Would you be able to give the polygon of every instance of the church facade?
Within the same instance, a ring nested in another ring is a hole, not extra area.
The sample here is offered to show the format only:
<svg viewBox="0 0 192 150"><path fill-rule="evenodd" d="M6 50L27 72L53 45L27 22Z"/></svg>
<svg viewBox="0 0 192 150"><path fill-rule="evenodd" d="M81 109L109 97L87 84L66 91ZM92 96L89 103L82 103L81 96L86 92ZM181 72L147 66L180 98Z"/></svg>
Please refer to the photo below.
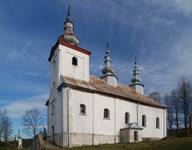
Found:
<svg viewBox="0 0 192 150"><path fill-rule="evenodd" d="M166 127L166 108L161 105L150 98L144 95L144 86L141 82L139 76L139 70L136 63L134 67L132 80L130 85L125 85L118 83L118 79L113 68L109 48L107 45L104 60L104 66L102 70L102 77L97 77L89 74L89 70L90 66L89 59L91 55L91 51L79 47L79 40L74 33L74 24L70 15L70 10L68 10L68 14L65 22L64 23L64 34L59 37L55 45L53 46L48 60L49 60L51 67L51 79L49 99L46 104L48 109L48 139L60 146L64 147L68 147L84 145L93 145L109 143L125 143L138 142L147 139L161 139L167 136Z"/></svg>

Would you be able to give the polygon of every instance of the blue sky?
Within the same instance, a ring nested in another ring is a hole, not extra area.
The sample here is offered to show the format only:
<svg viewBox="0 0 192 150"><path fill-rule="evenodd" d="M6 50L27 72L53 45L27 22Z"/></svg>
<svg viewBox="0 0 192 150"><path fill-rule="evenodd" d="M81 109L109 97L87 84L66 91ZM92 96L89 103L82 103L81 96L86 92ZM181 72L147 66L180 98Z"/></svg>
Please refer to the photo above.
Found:
<svg viewBox="0 0 192 150"><path fill-rule="evenodd" d="M90 60L91 66L90 70L92 74L100 76L106 42L109 41L113 64L120 82L129 85L135 56L138 60L142 81L145 86L145 94L154 91L159 91L162 95L168 92L176 86L179 79L184 76L191 79L192 73L192 0L93 0L71 0L71 12L73 20L75 24L75 32L78 36L80 40L80 46L91 51L92 55ZM34 107L39 107L44 113L46 119L46 108L44 105L48 97L50 72L49 64L47 60L51 48L56 41L57 37L63 33L63 26L69 1L65 0L7 0L5 1L0 1L0 77L1 81L0 88L0 108L7 109L14 123L14 132L23 128L21 121L21 117L26 109Z"/></svg>

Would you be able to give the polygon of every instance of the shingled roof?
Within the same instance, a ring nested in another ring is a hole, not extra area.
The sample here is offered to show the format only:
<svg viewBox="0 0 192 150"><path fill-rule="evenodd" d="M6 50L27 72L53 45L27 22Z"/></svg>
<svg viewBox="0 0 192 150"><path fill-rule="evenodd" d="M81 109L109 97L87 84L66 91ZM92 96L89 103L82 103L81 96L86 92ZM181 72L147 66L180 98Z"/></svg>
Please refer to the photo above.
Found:
<svg viewBox="0 0 192 150"><path fill-rule="evenodd" d="M111 86L109 85L103 80L95 76L92 76L91 74L89 81L89 82L72 78L64 76L62 76L63 81L63 85L64 84L71 87L71 88L80 90L90 92L96 93L108 96L119 98L123 100L135 102L139 104L141 104L154 107L162 108L166 109L167 108L161 105L157 102L150 98L150 97L142 95L138 93L128 85L119 85L116 87Z"/></svg>

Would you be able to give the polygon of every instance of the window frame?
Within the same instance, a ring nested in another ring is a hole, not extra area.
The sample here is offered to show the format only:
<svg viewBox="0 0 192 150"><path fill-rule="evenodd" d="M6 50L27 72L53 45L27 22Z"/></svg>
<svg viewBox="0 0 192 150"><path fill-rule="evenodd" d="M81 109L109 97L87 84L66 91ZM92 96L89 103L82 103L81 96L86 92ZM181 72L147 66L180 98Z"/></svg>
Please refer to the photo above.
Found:
<svg viewBox="0 0 192 150"><path fill-rule="evenodd" d="M156 129L160 129L160 118L158 117L156 117Z"/></svg>
<svg viewBox="0 0 192 150"><path fill-rule="evenodd" d="M103 119L108 120L110 120L110 110L108 108L104 108L103 115ZM107 113L107 114L106 115L106 113Z"/></svg>
<svg viewBox="0 0 192 150"><path fill-rule="evenodd" d="M147 127L147 122L146 115L142 115L142 127Z"/></svg>
<svg viewBox="0 0 192 150"><path fill-rule="evenodd" d="M84 104L80 104L80 113L78 114L82 115L86 115L86 105ZM83 108L83 112L82 110Z"/></svg>
<svg viewBox="0 0 192 150"><path fill-rule="evenodd" d="M130 123L130 116L129 112L125 112L125 119L124 117L125 121L125 125L126 124Z"/></svg>
<svg viewBox="0 0 192 150"><path fill-rule="evenodd" d="M74 66L78 66L78 58L74 56L72 58L72 65Z"/></svg>

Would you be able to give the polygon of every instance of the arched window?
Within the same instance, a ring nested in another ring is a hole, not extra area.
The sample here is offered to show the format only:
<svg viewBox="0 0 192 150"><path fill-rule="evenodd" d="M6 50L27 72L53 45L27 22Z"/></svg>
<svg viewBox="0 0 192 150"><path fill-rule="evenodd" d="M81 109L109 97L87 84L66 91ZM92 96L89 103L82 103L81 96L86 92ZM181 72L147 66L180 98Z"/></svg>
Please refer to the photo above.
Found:
<svg viewBox="0 0 192 150"><path fill-rule="evenodd" d="M104 111L104 119L109 119L110 117L110 113L109 109L105 108Z"/></svg>
<svg viewBox="0 0 192 150"><path fill-rule="evenodd" d="M125 121L126 125L128 123L130 123L130 116L128 112L126 112L125 115Z"/></svg>
<svg viewBox="0 0 192 150"><path fill-rule="evenodd" d="M146 127L146 116L144 115L142 115L142 126L145 127Z"/></svg>
<svg viewBox="0 0 192 150"><path fill-rule="evenodd" d="M81 114L85 115L86 113L86 105L84 104L80 104L80 114Z"/></svg>
<svg viewBox="0 0 192 150"><path fill-rule="evenodd" d="M156 128L160 128L160 120L157 116L156 121Z"/></svg>
<svg viewBox="0 0 192 150"><path fill-rule="evenodd" d="M73 57L72 60L72 65L73 65L77 66L78 64L78 59L75 57Z"/></svg>

